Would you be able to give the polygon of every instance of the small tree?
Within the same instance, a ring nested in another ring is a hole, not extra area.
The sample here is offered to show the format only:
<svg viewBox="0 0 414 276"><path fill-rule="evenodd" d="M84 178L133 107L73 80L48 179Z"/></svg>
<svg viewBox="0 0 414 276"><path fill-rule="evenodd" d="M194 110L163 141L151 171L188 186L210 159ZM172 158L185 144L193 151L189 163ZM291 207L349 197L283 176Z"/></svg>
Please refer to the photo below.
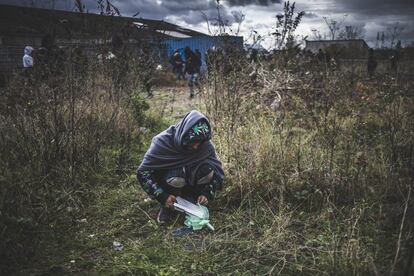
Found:
<svg viewBox="0 0 414 276"><path fill-rule="evenodd" d="M390 43L390 48L394 48L396 41L398 41L399 38L401 34L404 29L404 26L401 26L398 21L397 23L396 23L392 26L387 27L387 36L389 37Z"/></svg>
<svg viewBox="0 0 414 276"><path fill-rule="evenodd" d="M340 21L334 20L330 18L324 17L323 18L329 30L330 34L331 40L335 40L337 32L341 29L342 26L346 19L347 15L344 15L342 19Z"/></svg>
<svg viewBox="0 0 414 276"><path fill-rule="evenodd" d="M272 34L275 38L275 48L280 49L285 48L287 44L291 44L294 40L294 33L300 22L305 12L301 11L302 12L296 12L295 2L292 4L288 1L284 3L284 13L276 15L276 25L275 30Z"/></svg>
<svg viewBox="0 0 414 276"><path fill-rule="evenodd" d="M349 26L344 26L346 27L339 32L338 37L340 39L350 40L355 39L362 39L364 36L364 30L360 27L359 26L347 25Z"/></svg>
<svg viewBox="0 0 414 276"><path fill-rule="evenodd" d="M242 25L245 19L245 14L241 11L232 11L232 14L234 21L237 25L237 32L236 30L235 35L238 35L240 32L241 25Z"/></svg>

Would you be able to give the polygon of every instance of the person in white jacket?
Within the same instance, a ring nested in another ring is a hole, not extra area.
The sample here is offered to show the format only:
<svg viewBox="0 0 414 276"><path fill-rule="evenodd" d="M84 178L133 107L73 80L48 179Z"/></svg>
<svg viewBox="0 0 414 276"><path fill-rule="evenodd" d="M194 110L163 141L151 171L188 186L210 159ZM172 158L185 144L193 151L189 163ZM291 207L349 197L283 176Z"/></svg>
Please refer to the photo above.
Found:
<svg viewBox="0 0 414 276"><path fill-rule="evenodd" d="M23 62L23 66L24 68L28 68L33 67L33 60L32 53L34 49L30 46L26 46L24 50Z"/></svg>

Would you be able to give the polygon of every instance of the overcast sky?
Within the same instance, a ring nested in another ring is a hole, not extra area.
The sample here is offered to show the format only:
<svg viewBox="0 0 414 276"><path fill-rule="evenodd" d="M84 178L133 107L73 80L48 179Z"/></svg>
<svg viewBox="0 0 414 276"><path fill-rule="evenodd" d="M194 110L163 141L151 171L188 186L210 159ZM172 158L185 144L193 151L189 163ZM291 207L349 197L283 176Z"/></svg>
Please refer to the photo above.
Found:
<svg viewBox="0 0 414 276"><path fill-rule="evenodd" d="M297 31L298 37L308 36L308 40L314 38L312 29L316 29L321 35L328 34L328 29L323 17L340 22L344 19L343 28L347 25L357 26L363 31L365 39L369 42L371 46L375 46L377 32L386 32L398 24L400 32L399 38L405 43L414 43L414 0L296 0L297 11L302 11L306 13ZM118 8L123 16L132 16L139 12L138 17L163 20L185 27L195 29L205 33L209 32L206 22L206 17L213 22L217 15L216 1L212 0L112 0L111 2ZM237 31L237 25L232 14L241 12L245 15L245 19L239 33L248 39L253 30L265 37L270 33L275 24L275 16L283 10L283 0L226 0L221 2L221 15L230 22L233 33ZM49 8L53 7L57 9L74 10L73 0L0 0L1 4L25 5ZM82 0L89 12L98 12L96 0ZM271 44L268 38L265 44L268 48ZM209 30L214 32L215 28Z"/></svg>

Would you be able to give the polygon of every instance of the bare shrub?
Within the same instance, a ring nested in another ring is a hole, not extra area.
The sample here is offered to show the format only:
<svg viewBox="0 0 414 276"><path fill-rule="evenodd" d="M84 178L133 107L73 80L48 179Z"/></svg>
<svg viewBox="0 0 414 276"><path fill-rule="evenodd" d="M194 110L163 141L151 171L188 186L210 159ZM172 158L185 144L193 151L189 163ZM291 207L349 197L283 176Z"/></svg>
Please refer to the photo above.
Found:
<svg viewBox="0 0 414 276"><path fill-rule="evenodd" d="M139 134L136 130L145 124L145 110L149 108L145 101L144 88L147 80L134 75L138 70L144 71L137 60L152 60L152 54L148 52L142 53L125 46L116 53L115 57L107 58L108 52L98 49L90 49L89 58L86 62L79 62L79 56L84 53L68 49L59 52L61 60L48 60L47 65L37 67L31 76L27 78L16 77L1 96L0 120L1 176L0 204L1 210L1 241L0 246L3 260L22 262L30 256L36 246L37 238L33 233L49 229L53 227L58 228L82 211L86 200L94 196L91 186L103 184L89 180L100 174L115 175L124 175L131 165L130 151L132 142Z"/></svg>

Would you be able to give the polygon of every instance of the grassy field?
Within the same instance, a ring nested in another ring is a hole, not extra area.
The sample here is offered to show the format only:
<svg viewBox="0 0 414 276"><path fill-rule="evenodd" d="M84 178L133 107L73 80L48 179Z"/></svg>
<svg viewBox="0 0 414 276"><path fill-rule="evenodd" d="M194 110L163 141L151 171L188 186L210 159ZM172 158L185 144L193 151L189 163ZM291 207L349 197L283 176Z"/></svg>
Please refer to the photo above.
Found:
<svg viewBox="0 0 414 276"><path fill-rule="evenodd" d="M312 61L300 60L294 64L283 59L257 64L230 59L231 64L214 69L201 93L190 101L185 82L155 87L154 98L144 98L132 73L130 86L117 88L110 77L91 78L82 84L77 77L66 82L11 87L2 97L1 130L3 176L0 203L3 207L1 252L4 257L1 268L9 274L28 275L270 275L410 275L413 256L413 214L412 183L414 122L412 80L407 73L403 79L384 74L370 80L365 76L339 70L334 64L321 66ZM155 221L159 205L148 198L137 182L135 172L154 135L180 119L184 114L193 109L207 113L213 125L213 140L226 174L224 189L210 207L211 219L216 231L203 230L187 237L173 238L171 231L182 226L184 217L180 216L168 227L159 227ZM114 241L122 245L122 250L115 250ZM86 85L85 90L77 89L77 85Z"/></svg>
<svg viewBox="0 0 414 276"><path fill-rule="evenodd" d="M135 170L139 163L144 150L149 144L150 139L158 130L153 130L145 134L144 146L134 145L132 154L134 158L135 167L131 166L127 172L131 174L121 176L108 174L97 179L90 180L95 188L94 196L84 210L67 210L67 212L77 212L73 220L59 225L49 225L50 230L42 234L45 240L34 254L33 260L28 267L19 269L21 274L39 274L72 273L85 275L118 274L147 274L180 275L184 268L189 273L196 272L203 267L202 260L192 260L195 252L202 253L206 259L206 244L211 244L212 235L206 231L187 239L179 240L173 240L171 236L171 230L183 226L183 217L179 216L173 225L166 227L159 227L155 220L159 205L148 198L139 185L136 179ZM178 86L157 89L151 101L151 107L147 114L156 114L165 120L165 126L178 120L187 112L201 107L200 97L190 100L185 87ZM113 241L119 241L123 246L123 251L114 251ZM108 149L107 154L109 159L111 154L117 154Z"/></svg>

